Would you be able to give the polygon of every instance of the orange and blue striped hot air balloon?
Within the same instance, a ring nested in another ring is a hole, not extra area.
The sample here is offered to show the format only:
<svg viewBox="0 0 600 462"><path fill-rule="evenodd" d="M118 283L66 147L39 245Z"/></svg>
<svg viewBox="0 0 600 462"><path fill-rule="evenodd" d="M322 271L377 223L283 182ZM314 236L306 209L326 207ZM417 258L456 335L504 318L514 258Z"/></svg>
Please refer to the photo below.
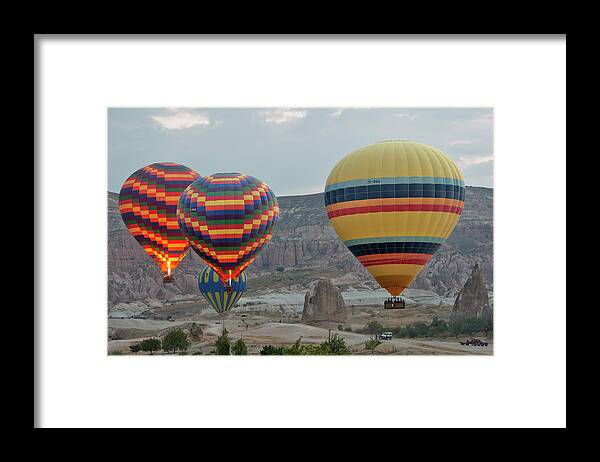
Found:
<svg viewBox="0 0 600 462"><path fill-rule="evenodd" d="M454 162L441 151L430 146L414 142L393 140L376 143L359 149L347 155L332 170L327 180L325 190L325 203L328 216L334 229L347 247L383 288L393 296L400 295L428 262L434 253L452 232L458 221L464 205L465 190L463 176Z"/></svg>
<svg viewBox="0 0 600 462"><path fill-rule="evenodd" d="M119 196L119 207L122 218L130 233L156 263L164 274L164 282L172 282L172 273L189 250L189 245L179 227L177 220L177 203L182 192L187 186L198 178L200 174L189 168L175 163L163 162L149 165L142 168L133 173L123 184Z"/></svg>
<svg viewBox="0 0 600 462"><path fill-rule="evenodd" d="M231 280L235 278L253 261L257 254L269 241L279 216L279 206L275 195L267 184L251 176L238 173L218 173L206 177L202 177L187 187L180 197L177 214L179 225L194 251L217 273L225 285L231 285Z"/></svg>

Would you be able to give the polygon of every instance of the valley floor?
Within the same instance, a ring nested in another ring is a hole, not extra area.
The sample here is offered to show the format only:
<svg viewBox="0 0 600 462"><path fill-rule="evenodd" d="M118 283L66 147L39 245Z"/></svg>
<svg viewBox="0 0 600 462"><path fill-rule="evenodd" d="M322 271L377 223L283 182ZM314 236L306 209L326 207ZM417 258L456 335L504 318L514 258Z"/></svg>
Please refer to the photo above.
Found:
<svg viewBox="0 0 600 462"><path fill-rule="evenodd" d="M112 354L129 354L129 345L136 343L142 339L158 335L165 329L175 326L188 327L192 321L197 323L203 331L202 336L192 341L188 354L214 354L215 342L225 324L232 342L242 337L248 347L248 354L258 354L264 345L291 345L301 336L301 343L320 343L326 340L330 331L336 332L344 338L354 354L368 355L372 353L365 349L365 342L372 336L355 332L339 331L338 326L356 331L362 328L370 321L377 321L389 328L401 326L417 321L430 322L435 315L441 319L447 319L451 305L433 305L411 304L404 310L383 310L379 305L354 307L349 307L350 317L345 323L325 322L314 324L304 324L299 313L289 313L245 311L241 308L237 308L223 316L199 307L196 303L181 303L157 310L161 316L172 316L174 321L147 319L108 319L109 338L108 343L108 351ZM493 355L493 340L489 340L488 346L481 347L460 345L459 341L465 339L449 338L395 338L383 341L373 354L386 355Z"/></svg>

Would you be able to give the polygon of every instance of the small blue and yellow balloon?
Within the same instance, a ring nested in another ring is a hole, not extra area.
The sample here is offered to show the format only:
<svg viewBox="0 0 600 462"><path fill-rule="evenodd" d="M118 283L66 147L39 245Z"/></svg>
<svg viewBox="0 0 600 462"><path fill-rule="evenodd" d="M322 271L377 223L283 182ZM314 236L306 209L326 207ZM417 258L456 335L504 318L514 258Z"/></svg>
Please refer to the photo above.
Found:
<svg viewBox="0 0 600 462"><path fill-rule="evenodd" d="M211 267L207 266L200 273L198 277L198 286L200 291L204 297L213 307L219 313L223 313L229 311L239 300L245 291L247 278L245 272L242 271L236 278L231 279L231 285L229 288L223 284L220 277Z"/></svg>

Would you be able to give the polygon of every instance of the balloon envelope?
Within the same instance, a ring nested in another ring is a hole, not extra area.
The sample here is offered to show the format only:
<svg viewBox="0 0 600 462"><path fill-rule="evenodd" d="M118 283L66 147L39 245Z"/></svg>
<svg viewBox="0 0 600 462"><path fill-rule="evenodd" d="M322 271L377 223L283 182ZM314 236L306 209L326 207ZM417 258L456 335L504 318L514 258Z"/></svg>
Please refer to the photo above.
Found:
<svg viewBox="0 0 600 462"><path fill-rule="evenodd" d="M194 251L211 267L216 271L224 282L228 282L229 278L234 278L252 262L258 253L271 238L273 228L279 218L279 207L275 195L267 184L251 176L235 173L219 173L200 178L185 189L180 198L178 206L178 219L179 225Z"/></svg>
<svg viewBox="0 0 600 462"><path fill-rule="evenodd" d="M464 205L464 179L456 164L440 150L420 143L393 140L376 143L356 150L339 161L328 177L325 189L325 203L328 216L334 229L347 247L383 288L396 297L407 287L453 230L458 221Z"/></svg>
<svg viewBox="0 0 600 462"><path fill-rule="evenodd" d="M204 297L213 307L219 314L230 310L239 300L243 294L246 287L246 274L242 271L236 278L232 278L230 292L223 283L219 275L207 265L200 273L198 279L198 286L200 291Z"/></svg>
<svg viewBox="0 0 600 462"><path fill-rule="evenodd" d="M122 218L130 233L157 264L165 275L170 275L189 250L189 245L178 226L176 211L180 194L187 186L199 177L198 173L184 166L173 163L164 162L151 164L136 171L123 183L119 196L119 207Z"/></svg>

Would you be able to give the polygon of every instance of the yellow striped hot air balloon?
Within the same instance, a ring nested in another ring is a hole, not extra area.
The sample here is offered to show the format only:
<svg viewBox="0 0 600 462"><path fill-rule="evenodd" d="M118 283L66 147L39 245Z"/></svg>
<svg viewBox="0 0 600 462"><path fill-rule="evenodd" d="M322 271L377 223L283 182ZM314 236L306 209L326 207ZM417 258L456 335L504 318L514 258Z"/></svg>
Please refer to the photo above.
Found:
<svg viewBox="0 0 600 462"><path fill-rule="evenodd" d="M434 253L452 232L458 221L464 205L464 179L456 164L440 150L424 144L402 140L381 141L356 150L339 161L328 177L325 189L325 203L328 216L337 235L384 289L394 296L399 296L428 262Z"/></svg>

